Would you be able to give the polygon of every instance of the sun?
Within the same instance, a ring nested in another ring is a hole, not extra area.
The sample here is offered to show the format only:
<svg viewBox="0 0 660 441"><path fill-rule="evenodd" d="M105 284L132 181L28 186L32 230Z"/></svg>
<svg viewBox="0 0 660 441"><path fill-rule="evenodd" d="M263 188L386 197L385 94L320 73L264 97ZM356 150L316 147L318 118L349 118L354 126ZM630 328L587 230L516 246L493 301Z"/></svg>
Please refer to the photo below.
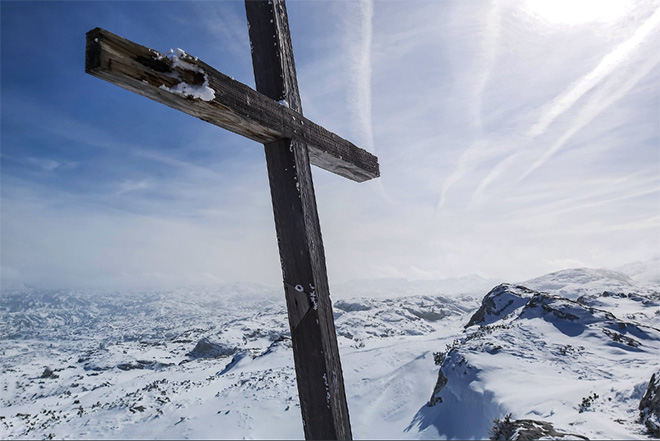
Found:
<svg viewBox="0 0 660 441"><path fill-rule="evenodd" d="M553 23L569 25L574 25L596 21L603 22L608 22L613 21L620 17L625 12L629 5L629 0L524 0L525 7L532 14Z"/></svg>

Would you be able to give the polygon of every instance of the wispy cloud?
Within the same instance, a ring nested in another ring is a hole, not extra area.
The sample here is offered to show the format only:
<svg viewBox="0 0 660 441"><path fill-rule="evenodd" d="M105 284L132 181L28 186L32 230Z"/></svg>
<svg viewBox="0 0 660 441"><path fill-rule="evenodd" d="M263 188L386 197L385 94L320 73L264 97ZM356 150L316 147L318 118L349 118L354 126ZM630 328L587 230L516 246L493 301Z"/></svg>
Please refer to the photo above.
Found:
<svg viewBox="0 0 660 441"><path fill-rule="evenodd" d="M25 160L28 164L36 166L46 172L51 172L57 169L69 170L74 168L78 166L78 162L72 161L61 161L45 158L26 157Z"/></svg>
<svg viewBox="0 0 660 441"><path fill-rule="evenodd" d="M547 218L579 218L585 213L592 214L601 209L617 206L622 202L635 203L646 206L646 210L634 210L646 217L653 212L653 206L648 203L655 196L660 196L660 177L654 176L641 176L636 173L624 178L616 179L610 178L581 183L583 188L577 195L571 195L570 189L576 187L576 182L572 180L561 185L555 185L555 190L567 196L560 199L554 199L538 204L540 197L536 195L529 195L537 201L529 203L529 207L522 201L518 201L518 209L511 212L512 216L525 218L532 224ZM605 225L615 224L633 215L632 213L618 216L603 217L600 222Z"/></svg>
<svg viewBox="0 0 660 441"><path fill-rule="evenodd" d="M488 188L509 170L516 168L523 170L517 179L525 179L559 151L572 138L603 112L623 97L660 63L660 55L649 46L660 25L660 8L636 30L631 37L618 45L602 58L595 68L580 78L571 86L555 98L540 108L540 116L528 129L519 134L511 133L508 139L498 142L500 159L488 167L487 173L479 179L476 187L471 196L471 204L479 204ZM494 146L492 141L480 141L473 144L461 157L455 171L444 181L438 207L444 206L448 190L466 175L467 170L476 168L491 156L482 154L474 150L484 150L486 145ZM568 113L576 113L568 122L550 130L553 124ZM576 110L575 108L586 96L588 100ZM554 139L548 146L548 139Z"/></svg>
<svg viewBox="0 0 660 441"><path fill-rule="evenodd" d="M458 163L456 167L448 177L444 180L438 201L435 208L434 217L441 208L445 206L447 195L450 189L460 181L466 174L471 166L476 163L480 162L483 155L481 154L484 150L484 146L488 143L484 140L478 140L467 148L458 160Z"/></svg>
<svg viewBox="0 0 660 441"><path fill-rule="evenodd" d="M478 139L471 144L460 158L457 167L444 181L434 213L434 217L445 204L449 190L461 180L472 166L486 156L484 150L488 148L489 142L479 138L484 136L482 116L486 89L492 75L500 48L501 29L502 1L496 1L491 4L488 13L484 16L483 31L481 39L480 61L478 70L475 74L474 86L470 88L471 92L472 113L471 118L475 125L473 137Z"/></svg>
<svg viewBox="0 0 660 441"><path fill-rule="evenodd" d="M614 266L658 254L660 172L658 150L658 2L631 1L624 14L611 22L556 24L527 13L524 1L463 2L455 1L363 2L292 2L288 4L298 75L307 117L380 156L383 178L361 186L314 168L314 182L331 282L355 278L456 276L473 273L520 281L568 265ZM101 15L108 29L156 48L181 47L247 84L252 76L243 4L234 2L169 3L161 12L135 2L127 9L110 2L45 3L38 8L15 1L4 19L3 80L2 113L2 272L50 287L92 283L97 285L168 284L248 280L277 284L281 278L263 150L260 145L83 74L80 38ZM60 81L53 82L52 73L33 69L31 64L54 50L78 61L62 64ZM48 40L15 24L48 10L41 29ZM70 18L79 7L87 11L88 22L55 27ZM24 44L34 49L26 58Z"/></svg>
<svg viewBox="0 0 660 441"><path fill-rule="evenodd" d="M360 135L360 143L366 150L373 151L374 147L372 116L372 92L371 88L372 68L371 51L372 45L374 4L372 0L362 0L358 3L359 11L359 23L360 35L357 44L353 44L353 58L352 63L354 74L355 92L353 102L353 111L356 116L356 130Z"/></svg>
<svg viewBox="0 0 660 441"><path fill-rule="evenodd" d="M474 116L476 123L476 127L479 132L483 131L482 120L482 114L484 99L484 94L494 68L501 43L501 18L502 0L493 1L485 20L484 33L482 40L483 56L480 70L477 75L477 79L475 83L474 92L475 96L474 101L475 105Z"/></svg>
<svg viewBox="0 0 660 441"><path fill-rule="evenodd" d="M633 71L631 76L626 78L629 72L613 81L599 93L592 97L581 110L570 126L521 176L521 180L528 176L542 165L562 148L568 140L582 129L602 112L623 97L640 81L660 63L660 53L649 51L648 58L638 67ZM594 87L596 82L602 82L606 75L611 74L613 70L621 65L653 30L657 30L660 20L660 8L635 34L632 38L618 47L603 60L595 70L586 77L593 77L590 88ZM595 76L594 72L605 69L603 65L608 66L607 73L603 72ZM584 91L580 90L580 97L587 92L586 85L581 87ZM556 110L552 110L553 119L559 115L554 115ZM532 128L532 133L539 129ZM562 109L562 113L569 109ZM547 126L544 120L543 125Z"/></svg>
<svg viewBox="0 0 660 441"><path fill-rule="evenodd" d="M352 50L352 61L354 92L350 100L353 113L355 117L354 129L358 136L358 146L377 155L378 151L374 141L374 133L372 115L372 50L374 7L374 0L360 0L358 4L359 12L359 37L357 43L350 41L348 50ZM381 178L368 184L385 200L390 204L394 203L387 191Z"/></svg>
<svg viewBox="0 0 660 441"><path fill-rule="evenodd" d="M120 195L136 191L144 190L153 186L147 179L137 180L128 179L121 182L117 194Z"/></svg>
<svg viewBox="0 0 660 441"><path fill-rule="evenodd" d="M619 45L606 56L601 61L593 70L581 78L571 87L547 105L540 118L530 129L527 134L531 138L537 137L546 131L549 125L561 115L567 111L586 93L593 88L628 59L639 46L660 23L660 8L643 24L637 30L630 38Z"/></svg>
<svg viewBox="0 0 660 441"><path fill-rule="evenodd" d="M363 139L364 147L368 150L373 151L374 147L374 140L373 125L371 119L371 41L373 33L373 27L374 5L372 0L361 0L359 4L360 6L360 20L361 30L360 41L358 45L354 62L356 73L357 88L356 92L356 104L358 123Z"/></svg>
<svg viewBox="0 0 660 441"><path fill-rule="evenodd" d="M244 60L240 67L248 67L250 63L250 50L247 25L242 4L238 8L230 7L213 2L195 2L191 4L197 18L197 22L202 26L204 31L210 36L212 42L216 42L216 47L222 48L216 56L219 59L223 52L229 52L233 62L228 66L217 66L221 70L227 68L235 67L237 60ZM249 77L240 79L242 82L249 83L253 82L251 74ZM204 61L210 62L213 60L206 60Z"/></svg>

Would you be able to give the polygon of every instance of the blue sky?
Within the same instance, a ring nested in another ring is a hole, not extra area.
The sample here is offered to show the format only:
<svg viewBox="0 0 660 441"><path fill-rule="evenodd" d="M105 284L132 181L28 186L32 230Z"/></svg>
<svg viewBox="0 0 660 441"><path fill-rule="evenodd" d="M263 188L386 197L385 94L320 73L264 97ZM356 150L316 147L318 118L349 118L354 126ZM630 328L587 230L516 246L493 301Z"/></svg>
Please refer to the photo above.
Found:
<svg viewBox="0 0 660 441"><path fill-rule="evenodd" d="M660 1L593 0L411 1L289 1L288 7L304 115L379 156L382 178L361 185L318 169L313 171L331 284L356 279L390 277L429 279L472 274L515 281L574 266L611 267L660 255ZM85 32L97 26L159 51L181 48L241 82L254 86L243 3L230 1L180 2L72 2L2 1L1 7L1 278L46 287L94 286L141 287L247 281L279 285L280 270L262 146L83 73Z"/></svg>

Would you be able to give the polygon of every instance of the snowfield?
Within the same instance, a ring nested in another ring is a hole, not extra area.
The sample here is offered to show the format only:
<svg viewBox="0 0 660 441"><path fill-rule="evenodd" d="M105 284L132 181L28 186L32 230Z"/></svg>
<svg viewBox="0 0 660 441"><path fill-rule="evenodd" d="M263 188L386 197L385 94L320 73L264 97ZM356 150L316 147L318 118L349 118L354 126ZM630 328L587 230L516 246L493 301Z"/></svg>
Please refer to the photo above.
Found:
<svg viewBox="0 0 660 441"><path fill-rule="evenodd" d="M656 417L651 405L640 414L639 403L646 394L651 376L660 369L660 266L656 260L612 270L578 269L557 272L514 285L474 277L433 282L381 281L346 284L333 291L333 303L354 438L359 439L389 439L488 438L491 434L502 439L535 435L559 439L648 439ZM115 439L173 438L298 439L303 437L284 297L278 288L246 284L147 292L42 291L20 286L3 290L0 299L0 438Z"/></svg>

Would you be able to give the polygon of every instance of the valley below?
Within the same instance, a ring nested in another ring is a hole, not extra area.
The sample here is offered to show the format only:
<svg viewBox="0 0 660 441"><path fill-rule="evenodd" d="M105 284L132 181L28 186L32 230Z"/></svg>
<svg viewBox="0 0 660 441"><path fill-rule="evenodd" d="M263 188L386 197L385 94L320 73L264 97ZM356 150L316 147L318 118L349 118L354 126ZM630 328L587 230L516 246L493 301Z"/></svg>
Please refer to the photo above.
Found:
<svg viewBox="0 0 660 441"><path fill-rule="evenodd" d="M640 410L640 402L649 394L649 380L660 368L660 284L655 261L618 271L591 269L565 270L515 284L472 278L462 280L411 282L403 280L364 282L342 285L333 291L332 298L353 433L355 439L464 439L471 438L530 439L531 434L557 439L651 439L658 416L653 403ZM0 439L301 439L303 435L284 296L277 287L236 284L231 285L134 292L50 291L24 287L4 288L0 297Z"/></svg>

